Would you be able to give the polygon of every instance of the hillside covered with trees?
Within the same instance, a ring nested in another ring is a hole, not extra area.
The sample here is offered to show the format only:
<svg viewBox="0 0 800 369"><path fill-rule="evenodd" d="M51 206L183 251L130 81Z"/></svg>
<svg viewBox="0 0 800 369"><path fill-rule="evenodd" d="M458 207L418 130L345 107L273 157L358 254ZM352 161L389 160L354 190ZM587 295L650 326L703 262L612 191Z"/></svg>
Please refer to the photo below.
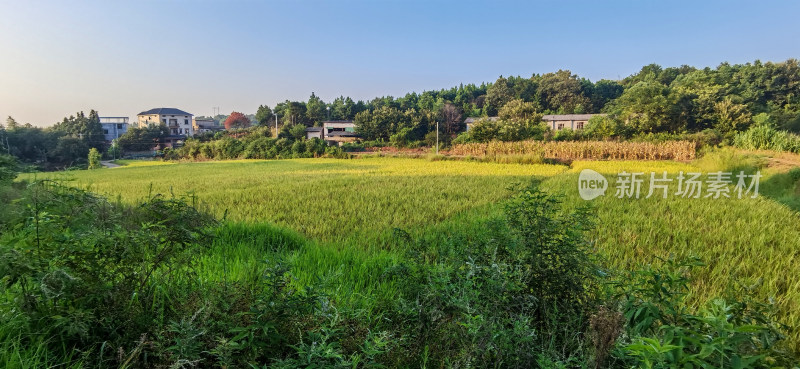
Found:
<svg viewBox="0 0 800 369"><path fill-rule="evenodd" d="M523 77L500 77L492 83L466 84L436 91L412 92L400 97L386 96L364 101L341 96L328 103L313 93L307 101L285 101L274 106L260 105L254 115L239 114L225 125L229 128L243 128L249 124L273 127L276 122L289 132L293 126L318 126L325 120L354 120L361 138L367 142L391 144L400 147L430 146L435 138L437 123L443 144L457 143L538 139L572 140L589 139L686 139L689 134L704 132L703 140L714 142L740 142L740 146L787 147L800 149L800 139L791 134L800 132L800 66L794 58L783 62L723 63L716 67L700 69L686 65L665 68L655 64L646 65L638 72L619 81L601 80L594 82L566 70ZM84 159L92 146L104 150L96 111L87 117L82 113L65 119L54 127L44 129L18 124L10 116L5 127L0 127L1 150L29 163L66 166ZM540 123L542 114L579 114L606 113L607 117L595 117L582 132L565 131L551 132ZM119 140L123 150L137 151L145 149L166 136L166 129L133 129ZM498 121L480 121L469 134L465 133L464 118L500 116ZM752 137L777 136L788 136L787 143L757 144ZM213 118L221 123L231 117L222 115ZM300 127L294 130L299 140L303 140ZM753 132L735 137L751 128L758 128Z"/></svg>

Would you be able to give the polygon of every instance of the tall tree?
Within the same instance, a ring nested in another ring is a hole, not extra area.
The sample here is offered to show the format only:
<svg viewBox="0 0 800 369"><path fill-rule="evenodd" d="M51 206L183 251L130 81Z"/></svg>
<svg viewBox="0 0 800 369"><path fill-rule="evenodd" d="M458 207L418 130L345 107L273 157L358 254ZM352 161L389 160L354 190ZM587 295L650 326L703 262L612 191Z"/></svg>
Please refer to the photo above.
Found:
<svg viewBox="0 0 800 369"><path fill-rule="evenodd" d="M321 125L321 122L325 120L327 112L326 109L326 104L318 97L312 92L311 96L306 104L306 115L307 121L310 125L317 126Z"/></svg>
<svg viewBox="0 0 800 369"><path fill-rule="evenodd" d="M672 124L676 122L670 118L671 106L665 94L667 89L659 83L654 81L644 81L638 83L626 90L618 100L621 118L627 122L639 132L649 132L678 131L678 127L673 127Z"/></svg>
<svg viewBox="0 0 800 369"><path fill-rule="evenodd" d="M264 105L260 105L257 110L255 115L255 119L259 125L268 125L272 122L273 118L273 112L269 106Z"/></svg>
<svg viewBox="0 0 800 369"><path fill-rule="evenodd" d="M488 88L484 108L488 116L496 116L501 107L514 98L512 89L507 79L501 76L500 76L492 86Z"/></svg>
<svg viewBox="0 0 800 369"><path fill-rule="evenodd" d="M463 123L462 116L462 112L460 108L455 105L451 103L446 103L440 112L441 118L443 125L442 130L445 135L452 136L459 132Z"/></svg>
<svg viewBox="0 0 800 369"><path fill-rule="evenodd" d="M538 114L537 104L533 102L525 102L521 99L514 99L509 102L500 109L498 116L503 120L513 121L518 120L534 120L541 121L541 114Z"/></svg>
<svg viewBox="0 0 800 369"><path fill-rule="evenodd" d="M16 128L17 128L18 124L16 120L13 117L9 116L8 116L6 120L6 125L7 129L12 130Z"/></svg>
<svg viewBox="0 0 800 369"><path fill-rule="evenodd" d="M238 128L246 128L250 127L251 123L249 119L243 113L233 111L227 118L224 123L225 128L228 130Z"/></svg>
<svg viewBox="0 0 800 369"><path fill-rule="evenodd" d="M543 104L543 110L555 113L569 114L577 112L591 112L591 102L583 93L581 83L577 76L566 70L559 70L558 72L545 74L543 75L537 91Z"/></svg>

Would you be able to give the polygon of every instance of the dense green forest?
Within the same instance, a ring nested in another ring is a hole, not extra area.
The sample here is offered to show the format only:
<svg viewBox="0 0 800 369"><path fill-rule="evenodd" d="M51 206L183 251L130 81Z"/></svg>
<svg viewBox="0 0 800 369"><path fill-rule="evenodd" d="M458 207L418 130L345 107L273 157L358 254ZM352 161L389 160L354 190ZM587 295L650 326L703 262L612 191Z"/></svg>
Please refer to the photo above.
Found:
<svg viewBox="0 0 800 369"><path fill-rule="evenodd" d="M443 145L455 142L484 142L492 140L550 139L563 140L592 139L626 139L657 135L669 138L686 138L687 134L703 132L714 141L736 142L735 135L754 127L761 129L747 137L783 135L800 132L800 66L795 58L779 63L757 61L745 64L722 63L715 68L700 69L689 66L663 68L655 64L646 65L638 72L619 81L601 80L594 82L566 70L526 77L500 77L492 83L468 84L436 91L413 92L401 97L385 96L363 101L341 96L327 103L313 93L307 101L285 101L274 106L261 105L255 114L247 117L257 125L273 126L277 117L279 126L319 126L323 120L354 120L361 139L375 143L385 142L399 147L431 145L438 125ZM10 116L5 127L0 127L0 149L28 163L36 163L43 167L64 167L85 163L89 149L139 151L147 150L167 135L168 131L160 127L134 128L119 140L119 147L104 145L96 111L86 116L81 112L47 129L18 124ZM540 124L541 114L569 114L573 113L607 113L608 117L597 117L581 132L564 131L550 132ZM471 133L465 133L464 118L500 116L501 120L479 122ZM771 143L760 145L749 141L744 146L782 147L786 145ZM220 122L228 116L218 115L214 119ZM788 141L798 141L794 135Z"/></svg>

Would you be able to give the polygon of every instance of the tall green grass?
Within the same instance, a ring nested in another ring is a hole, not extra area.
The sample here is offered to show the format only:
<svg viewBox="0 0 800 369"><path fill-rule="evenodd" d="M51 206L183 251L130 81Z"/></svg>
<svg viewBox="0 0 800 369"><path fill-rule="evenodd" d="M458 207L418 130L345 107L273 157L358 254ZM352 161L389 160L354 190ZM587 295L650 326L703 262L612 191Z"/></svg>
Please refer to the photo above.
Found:
<svg viewBox="0 0 800 369"><path fill-rule="evenodd" d="M786 151L800 153L800 136L781 130L779 130L767 125L761 125L753 127L746 131L737 133L734 139L734 143L737 147L750 150L763 150Z"/></svg>

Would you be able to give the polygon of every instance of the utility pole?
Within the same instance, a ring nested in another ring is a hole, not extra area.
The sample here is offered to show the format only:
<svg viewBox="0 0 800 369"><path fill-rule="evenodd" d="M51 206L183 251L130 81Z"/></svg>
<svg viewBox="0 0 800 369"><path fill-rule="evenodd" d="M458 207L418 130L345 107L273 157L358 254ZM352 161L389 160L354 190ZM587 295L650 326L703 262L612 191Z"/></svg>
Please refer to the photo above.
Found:
<svg viewBox="0 0 800 369"><path fill-rule="evenodd" d="M278 131L278 122L277 113L274 113L275 121L275 137L277 138L279 132Z"/></svg>
<svg viewBox="0 0 800 369"><path fill-rule="evenodd" d="M439 143L439 122L437 118L436 129L436 152L435 150L436 155L438 155Z"/></svg>

